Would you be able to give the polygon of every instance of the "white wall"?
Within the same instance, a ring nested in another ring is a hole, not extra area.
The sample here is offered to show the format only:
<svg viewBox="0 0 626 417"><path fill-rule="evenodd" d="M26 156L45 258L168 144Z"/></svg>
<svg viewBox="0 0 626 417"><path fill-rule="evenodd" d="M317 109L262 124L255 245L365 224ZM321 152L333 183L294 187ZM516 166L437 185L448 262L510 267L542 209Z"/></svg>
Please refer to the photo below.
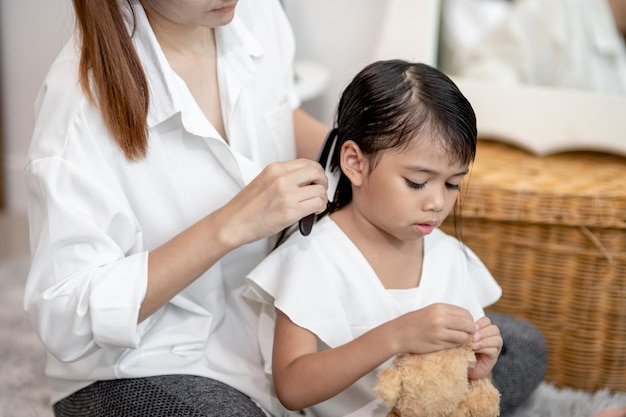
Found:
<svg viewBox="0 0 626 417"><path fill-rule="evenodd" d="M0 0L0 27L2 40L0 61L2 76L2 101L5 143L3 144L4 152L5 199L8 210L22 211L26 208L25 186L22 174L33 127L33 106L36 95L47 69L73 29L70 0Z"/></svg>
<svg viewBox="0 0 626 417"><path fill-rule="evenodd" d="M320 97L303 105L306 110L326 124L331 124L339 94L355 73L370 61L374 44L378 35L380 18L386 2L378 0L317 0L313 1L291 0L284 0L283 4L293 27L297 48L296 59L313 60L323 64L330 72L330 81L326 92Z"/></svg>
<svg viewBox="0 0 626 417"><path fill-rule="evenodd" d="M376 59L397 58L421 61L432 65L436 64L436 55L440 0L283 0L283 5L292 24L297 45L296 59L318 61L330 71L331 77L326 91L319 98L303 104L303 108L328 125L332 124L336 105L343 89L352 78L362 67Z"/></svg>

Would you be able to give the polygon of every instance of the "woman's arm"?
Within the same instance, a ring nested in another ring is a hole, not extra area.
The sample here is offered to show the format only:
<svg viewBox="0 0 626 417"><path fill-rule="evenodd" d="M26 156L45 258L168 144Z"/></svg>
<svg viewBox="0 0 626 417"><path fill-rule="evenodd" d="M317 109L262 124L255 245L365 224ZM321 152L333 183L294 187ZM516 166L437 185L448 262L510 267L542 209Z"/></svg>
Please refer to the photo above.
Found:
<svg viewBox="0 0 626 417"><path fill-rule="evenodd" d="M63 158L47 157L31 161L26 168L26 177L30 192L29 213L33 259L25 287L24 304L36 330L49 352L62 361L76 361L102 347L135 348L138 342L137 321L142 321L203 273L226 253L239 246L276 233L306 215L326 208L326 179L319 164L309 160L301 159L271 164L232 199L223 206L149 253L144 252L141 231L137 226L135 215L124 199L121 191L112 180L95 176L80 166ZM95 157L91 164L94 170L106 171L106 167L97 165L103 159Z"/></svg>
<svg viewBox="0 0 626 417"><path fill-rule="evenodd" d="M293 111L294 127L294 131L296 143L296 151L298 157L305 158L316 161L319 150L329 129L329 128L308 114L303 110L299 108Z"/></svg>
<svg viewBox="0 0 626 417"><path fill-rule="evenodd" d="M270 164L247 186L223 207L210 214L149 254L147 291L139 312L139 321L144 320L191 283L227 253L240 246L277 233L310 213L322 211L326 206L326 178L320 165L305 159Z"/></svg>
<svg viewBox="0 0 626 417"><path fill-rule="evenodd" d="M333 397L398 353L409 352L423 353L454 347L466 342L476 329L472 317L465 309L447 304L434 304L423 309L406 314L372 329L354 340L338 347L318 352L317 347L317 337L307 330L294 324L283 312L277 310L277 316L272 363L272 369L276 392L284 406L293 410L305 408Z"/></svg>

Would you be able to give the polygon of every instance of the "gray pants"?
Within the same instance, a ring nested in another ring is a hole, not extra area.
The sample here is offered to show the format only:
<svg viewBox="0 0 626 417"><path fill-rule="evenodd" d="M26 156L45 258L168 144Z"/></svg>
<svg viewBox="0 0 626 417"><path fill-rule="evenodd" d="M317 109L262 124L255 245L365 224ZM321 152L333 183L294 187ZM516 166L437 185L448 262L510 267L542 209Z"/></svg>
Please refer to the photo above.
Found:
<svg viewBox="0 0 626 417"><path fill-rule="evenodd" d="M226 417L230 416L253 417L265 417L265 413L249 398L240 392L220 382L208 378L186 375L167 375L153 377L99 381L54 404L54 412L56 417Z"/></svg>
<svg viewBox="0 0 626 417"><path fill-rule="evenodd" d="M506 315L494 313L487 313L487 315L500 330L504 343L499 359L493 370L493 383L501 394L500 406L501 410L500 417L506 417L512 414L514 410L528 400L531 395L545 377L547 366L547 347L544 339L538 329L528 322Z"/></svg>
<svg viewBox="0 0 626 417"><path fill-rule="evenodd" d="M240 392L220 382L201 377L184 375L168 375L152 377L97 382L54 404L55 417L226 417L230 416L251 417L265 417L263 411L252 401ZM503 348L498 362L493 370L493 382L501 394L501 417L506 417L527 400L544 378L547 364L547 352L544 339L537 329L529 323L507 315L488 313L488 317L499 327L504 341Z"/></svg>

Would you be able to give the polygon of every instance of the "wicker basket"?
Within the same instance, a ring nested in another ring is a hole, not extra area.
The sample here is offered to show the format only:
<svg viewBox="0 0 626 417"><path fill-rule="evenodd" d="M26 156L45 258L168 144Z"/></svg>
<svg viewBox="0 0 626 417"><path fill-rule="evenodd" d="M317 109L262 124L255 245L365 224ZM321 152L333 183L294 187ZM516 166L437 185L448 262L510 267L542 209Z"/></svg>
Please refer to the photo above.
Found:
<svg viewBox="0 0 626 417"><path fill-rule="evenodd" d="M579 152L537 157L516 148L499 143L481 140L470 178L461 196L461 237L483 260L503 288L503 298L489 310L509 314L526 319L538 327L546 339L549 355L546 379L556 385L591 391L604 388L614 391L626 391L626 159L613 155ZM450 233L456 233L452 215L441 228Z"/></svg>

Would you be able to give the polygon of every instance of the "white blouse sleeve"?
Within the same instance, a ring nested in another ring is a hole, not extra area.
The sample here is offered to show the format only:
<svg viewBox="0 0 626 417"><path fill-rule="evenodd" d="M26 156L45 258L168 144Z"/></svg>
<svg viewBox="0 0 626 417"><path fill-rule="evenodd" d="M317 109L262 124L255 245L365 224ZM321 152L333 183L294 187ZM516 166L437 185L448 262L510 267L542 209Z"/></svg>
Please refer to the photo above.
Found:
<svg viewBox="0 0 626 417"><path fill-rule="evenodd" d="M336 264L325 256L311 236L307 238L295 236L272 253L248 275L248 279L257 300L270 304L284 313L296 324L313 332L327 345L335 347L346 343L352 339L352 333L345 311L346 306L342 302L343 294L336 284L337 277Z"/></svg>
<svg viewBox="0 0 626 417"><path fill-rule="evenodd" d="M29 215L32 264L25 290L24 306L46 348L59 360L68 362L78 360L101 347L134 348L138 343L138 312L147 288L147 252L143 252L141 232L119 186L114 180L103 154L94 143L90 124L80 111L72 116L73 123L61 124L58 117L47 120L41 111L30 152L31 160L26 167L25 174L29 192ZM43 109L53 105L44 98ZM50 99L61 100L58 91Z"/></svg>
<svg viewBox="0 0 626 417"><path fill-rule="evenodd" d="M491 273L479 257L469 248L465 245L465 250L468 257L468 266L469 274L472 278L476 289L476 293L481 306L485 308L497 302L500 298L502 294L502 289L494 278Z"/></svg>

